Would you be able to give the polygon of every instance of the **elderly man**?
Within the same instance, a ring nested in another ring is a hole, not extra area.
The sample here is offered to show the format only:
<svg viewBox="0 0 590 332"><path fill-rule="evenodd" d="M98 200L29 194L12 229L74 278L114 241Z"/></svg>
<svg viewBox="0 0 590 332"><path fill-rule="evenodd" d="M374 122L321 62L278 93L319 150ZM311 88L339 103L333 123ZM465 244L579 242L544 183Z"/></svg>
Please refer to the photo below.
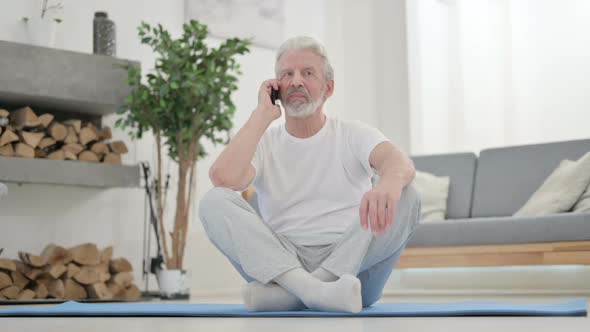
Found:
<svg viewBox="0 0 590 332"><path fill-rule="evenodd" d="M323 104L334 93L334 75L324 47L310 37L296 37L285 42L278 51L275 66L276 78L263 82L259 90L257 108L213 164L209 174L215 187L201 200L199 214L208 237L248 282L241 291L247 309L253 311L279 311L309 309L327 311L357 312L377 301L394 266L416 226L419 217L420 197L410 185L415 173L411 160L376 129L358 122L340 120L324 113ZM246 189L251 183L257 191L259 213L236 192ZM285 126L269 126L282 115L281 107L271 102L271 89L278 89L286 117ZM378 172L379 182L372 187L373 168Z"/></svg>

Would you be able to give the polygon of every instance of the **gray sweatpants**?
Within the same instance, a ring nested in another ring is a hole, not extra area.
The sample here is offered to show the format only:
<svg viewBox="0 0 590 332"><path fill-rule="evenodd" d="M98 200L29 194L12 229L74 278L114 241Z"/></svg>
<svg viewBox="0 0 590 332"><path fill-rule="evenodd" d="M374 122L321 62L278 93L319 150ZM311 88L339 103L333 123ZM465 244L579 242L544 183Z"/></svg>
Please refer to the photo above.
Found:
<svg viewBox="0 0 590 332"><path fill-rule="evenodd" d="M229 260L239 273L248 281L256 280L262 283L267 283L276 277L292 269L301 267L311 272L320 267L338 276L346 274L356 275L360 279L362 287L363 306L371 305L380 298L384 287L395 264L418 223L420 212L420 196L411 185L404 189L396 210L393 224L385 233L376 237L368 230L363 230L358 217L336 243L324 246L302 246L292 243L282 236L273 232L261 218L254 208L237 193L227 188L217 187L210 190L200 202L199 216L210 240Z"/></svg>

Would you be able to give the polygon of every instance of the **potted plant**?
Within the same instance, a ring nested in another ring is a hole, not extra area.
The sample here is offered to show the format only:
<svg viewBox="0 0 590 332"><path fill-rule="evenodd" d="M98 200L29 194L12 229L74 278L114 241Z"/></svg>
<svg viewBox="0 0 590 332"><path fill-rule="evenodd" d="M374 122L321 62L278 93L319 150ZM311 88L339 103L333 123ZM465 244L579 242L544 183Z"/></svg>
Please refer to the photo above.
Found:
<svg viewBox="0 0 590 332"><path fill-rule="evenodd" d="M216 48L209 48L204 41L208 35L207 26L193 20L184 24L182 36L175 39L160 25L151 26L144 22L138 27L141 43L149 45L156 52L155 68L142 80L141 68L128 66L128 83L131 90L119 112L123 116L116 121L116 127L130 130L130 137L140 139L145 132L152 132L155 138L157 158L155 188L157 220L163 267L157 273L161 296L165 298L188 298L187 273L183 269L190 207L196 185L195 172L197 160L208 155L200 142L203 137L216 144L228 142L235 107L231 99L231 93L237 89L237 75L242 73L234 57L247 53L250 41L236 38L226 40ZM167 230L165 223L162 181L163 166L161 148L167 147L167 156L178 164L176 205L172 230Z"/></svg>
<svg viewBox="0 0 590 332"><path fill-rule="evenodd" d="M23 19L27 27L30 43L34 45L46 47L53 47L55 44L55 36L57 24L61 23L63 21L58 18L48 17L54 12L59 12L63 7L60 1L53 3L48 0L42 0L41 11L39 16L25 17Z"/></svg>

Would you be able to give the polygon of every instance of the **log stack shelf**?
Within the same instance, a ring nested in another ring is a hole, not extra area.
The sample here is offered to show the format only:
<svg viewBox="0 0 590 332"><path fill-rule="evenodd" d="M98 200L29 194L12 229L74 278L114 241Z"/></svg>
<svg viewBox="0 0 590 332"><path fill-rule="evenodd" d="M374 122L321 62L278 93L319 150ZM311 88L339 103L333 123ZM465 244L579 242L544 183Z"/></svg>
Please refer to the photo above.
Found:
<svg viewBox="0 0 590 332"><path fill-rule="evenodd" d="M102 125L102 117L117 111L128 93L126 66L139 66L138 62L106 56L89 54L42 47L5 41L0 42L0 109L14 110L24 107L31 107L37 114L50 113L61 121L73 118L95 124L99 129ZM5 157L0 156L0 182L49 184L98 187L140 187L140 169L138 165L123 165L65 160L57 160L33 158Z"/></svg>

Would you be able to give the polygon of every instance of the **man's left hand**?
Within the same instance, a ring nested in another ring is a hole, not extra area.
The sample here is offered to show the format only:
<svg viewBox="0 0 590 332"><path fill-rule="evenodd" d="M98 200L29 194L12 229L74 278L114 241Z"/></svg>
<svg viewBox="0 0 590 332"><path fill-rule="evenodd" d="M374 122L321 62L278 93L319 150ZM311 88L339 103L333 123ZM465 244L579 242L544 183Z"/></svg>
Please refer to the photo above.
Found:
<svg viewBox="0 0 590 332"><path fill-rule="evenodd" d="M361 225L366 231L369 227L375 236L385 233L394 221L394 217L397 205L400 199L404 185L400 183L387 183L381 182L365 194L362 199L360 207L360 217Z"/></svg>

